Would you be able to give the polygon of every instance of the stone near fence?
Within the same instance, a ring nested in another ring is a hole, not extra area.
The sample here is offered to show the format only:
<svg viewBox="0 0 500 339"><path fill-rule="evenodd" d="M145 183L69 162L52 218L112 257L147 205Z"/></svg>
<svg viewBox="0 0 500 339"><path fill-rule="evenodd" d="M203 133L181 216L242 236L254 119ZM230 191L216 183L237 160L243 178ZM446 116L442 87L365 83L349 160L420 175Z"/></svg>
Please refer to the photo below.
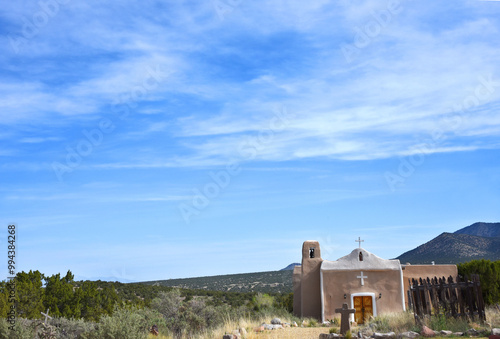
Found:
<svg viewBox="0 0 500 339"><path fill-rule="evenodd" d="M491 335L495 335L500 336L500 328L493 328L491 331Z"/></svg>
<svg viewBox="0 0 500 339"><path fill-rule="evenodd" d="M462 333L464 332L455 332L454 331L453 336L457 337L465 335Z"/></svg>
<svg viewBox="0 0 500 339"><path fill-rule="evenodd" d="M280 325L282 324L281 319L277 318L273 318L271 321L271 324L276 325Z"/></svg>
<svg viewBox="0 0 500 339"><path fill-rule="evenodd" d="M294 327L298 327L298 324L294 321L293 320L292 326Z"/></svg>
<svg viewBox="0 0 500 339"><path fill-rule="evenodd" d="M398 337L403 338L413 339L419 336L420 336L419 333L412 331L409 331L401 333Z"/></svg>
<svg viewBox="0 0 500 339"><path fill-rule="evenodd" d="M471 336L478 336L479 334L479 332L473 328L472 328L466 331L467 336L468 335Z"/></svg>
<svg viewBox="0 0 500 339"><path fill-rule="evenodd" d="M453 332L452 331L442 330L439 333L440 335L445 336L449 336L453 334Z"/></svg>
<svg viewBox="0 0 500 339"><path fill-rule="evenodd" d="M377 333L377 332L373 334L373 338L380 339L386 339L395 338L396 336L397 335L393 332L385 333Z"/></svg>
<svg viewBox="0 0 500 339"><path fill-rule="evenodd" d="M422 328L421 333L422 336L427 337L434 337L436 334L433 330L424 325Z"/></svg>
<svg viewBox="0 0 500 339"><path fill-rule="evenodd" d="M282 322L282 326L285 328L286 328L290 327L290 323L285 323L287 322L283 323Z"/></svg>
<svg viewBox="0 0 500 339"><path fill-rule="evenodd" d="M326 334L328 333L323 333L319 335L319 339L334 339L345 338L340 335L335 333Z"/></svg>

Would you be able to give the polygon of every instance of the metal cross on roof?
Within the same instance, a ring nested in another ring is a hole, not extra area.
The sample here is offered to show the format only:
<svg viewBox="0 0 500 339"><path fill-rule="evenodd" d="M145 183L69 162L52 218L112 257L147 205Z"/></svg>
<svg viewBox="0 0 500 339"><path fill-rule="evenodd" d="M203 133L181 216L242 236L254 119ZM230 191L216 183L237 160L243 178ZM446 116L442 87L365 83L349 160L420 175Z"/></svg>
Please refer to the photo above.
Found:
<svg viewBox="0 0 500 339"><path fill-rule="evenodd" d="M52 318L52 317L48 315L49 311L49 309L47 309L46 313L41 312L41 314L45 316L45 319L44 324L47 324L47 318L53 319Z"/></svg>
<svg viewBox="0 0 500 339"><path fill-rule="evenodd" d="M359 248L361 248L361 242L365 242L364 241L363 239L362 241L360 237L357 238L359 239L354 241L359 243Z"/></svg>

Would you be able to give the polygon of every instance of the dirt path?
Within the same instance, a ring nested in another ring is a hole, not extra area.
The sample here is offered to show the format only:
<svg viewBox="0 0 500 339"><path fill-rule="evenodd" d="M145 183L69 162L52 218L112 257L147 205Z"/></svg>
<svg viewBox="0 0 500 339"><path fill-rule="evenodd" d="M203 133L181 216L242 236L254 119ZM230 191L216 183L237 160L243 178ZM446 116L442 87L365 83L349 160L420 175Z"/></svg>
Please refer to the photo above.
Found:
<svg viewBox="0 0 500 339"><path fill-rule="evenodd" d="M281 338L290 339L318 339L320 333L329 333L329 328L327 327L303 328L299 327L291 327L277 330L267 331L259 333L249 333L247 339L283 339Z"/></svg>

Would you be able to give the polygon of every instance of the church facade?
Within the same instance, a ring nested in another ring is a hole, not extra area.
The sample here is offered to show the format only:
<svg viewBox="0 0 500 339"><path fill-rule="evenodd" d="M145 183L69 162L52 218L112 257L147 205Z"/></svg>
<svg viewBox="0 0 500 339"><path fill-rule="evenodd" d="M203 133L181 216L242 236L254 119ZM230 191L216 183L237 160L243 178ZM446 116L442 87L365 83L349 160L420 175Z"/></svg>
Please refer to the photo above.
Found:
<svg viewBox="0 0 500 339"><path fill-rule="evenodd" d="M347 303L350 308L356 309L355 314L351 315L351 320L360 323L371 316L375 316L385 313L405 311L407 304L407 291L409 287L408 279L417 278L451 276L456 277L458 273L456 265L401 265L398 259L389 260L380 258L360 247L354 250L349 254L335 261L322 260L320 247L318 241L304 241L302 249L302 259L301 266L295 266L293 274L294 306L294 314L301 317L311 317L324 321L332 319L339 316L335 309L341 308L343 303Z"/></svg>

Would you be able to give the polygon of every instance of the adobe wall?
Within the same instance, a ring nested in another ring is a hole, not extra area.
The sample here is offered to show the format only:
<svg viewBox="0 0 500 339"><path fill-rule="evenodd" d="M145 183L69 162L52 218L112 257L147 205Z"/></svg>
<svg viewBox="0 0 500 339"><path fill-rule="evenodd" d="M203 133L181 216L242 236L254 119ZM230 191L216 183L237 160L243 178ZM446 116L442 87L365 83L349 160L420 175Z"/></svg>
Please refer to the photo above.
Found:
<svg viewBox="0 0 500 339"><path fill-rule="evenodd" d="M375 302L377 314L403 311L403 299L401 287L401 280L400 271L396 270L378 271L363 270L363 274L368 277L364 282L364 286L361 286L360 280L356 277L360 275L360 271L330 271L324 270L323 275L324 307L324 320L331 319L335 317L340 317L340 313L335 313L335 308L340 308L345 301L350 308L354 306L351 303L351 294L365 292L370 292L375 294ZM379 298L380 292L383 295ZM343 298L346 293L346 299Z"/></svg>
<svg viewBox="0 0 500 339"><path fill-rule="evenodd" d="M293 270L293 275L292 279L293 285L293 314L300 317L301 313L301 296L302 298L301 291L301 270L302 272L301 266L295 266Z"/></svg>
<svg viewBox="0 0 500 339"><path fill-rule="evenodd" d="M447 278L451 275L455 279L458 275L458 270L456 265L407 265L403 267L403 279L405 295L405 303L408 308L407 292L409 289L409 279L430 278L436 277L439 278L443 277Z"/></svg>
<svg viewBox="0 0 500 339"><path fill-rule="evenodd" d="M306 241L303 243L302 254L301 277L301 317L312 317L317 319L321 319L321 304L320 281L320 268L322 261L319 243L316 241ZM310 258L310 249L314 247L314 258Z"/></svg>

